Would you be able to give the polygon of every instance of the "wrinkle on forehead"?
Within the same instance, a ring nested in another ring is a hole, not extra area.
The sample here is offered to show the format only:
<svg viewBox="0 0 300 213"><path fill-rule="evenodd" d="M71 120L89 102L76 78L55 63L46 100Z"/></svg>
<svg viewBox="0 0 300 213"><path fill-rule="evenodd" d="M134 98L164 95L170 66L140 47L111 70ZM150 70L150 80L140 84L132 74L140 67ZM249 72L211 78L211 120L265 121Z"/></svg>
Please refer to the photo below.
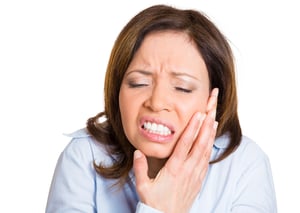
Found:
<svg viewBox="0 0 300 213"><path fill-rule="evenodd" d="M148 35L145 38L130 64L127 71L138 70L159 73L167 72L172 74L174 76L189 76L199 80L208 75L205 63L195 44L188 34L183 32L171 31L164 31L162 32L155 32Z"/></svg>

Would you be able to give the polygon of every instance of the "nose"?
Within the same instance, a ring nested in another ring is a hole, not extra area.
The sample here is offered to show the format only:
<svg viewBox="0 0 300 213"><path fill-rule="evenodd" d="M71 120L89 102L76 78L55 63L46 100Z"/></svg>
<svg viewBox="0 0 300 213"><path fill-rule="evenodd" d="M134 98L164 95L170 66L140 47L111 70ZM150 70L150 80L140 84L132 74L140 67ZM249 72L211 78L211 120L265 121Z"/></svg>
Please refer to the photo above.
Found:
<svg viewBox="0 0 300 213"><path fill-rule="evenodd" d="M170 93L168 92L169 90L166 86L161 83L159 84L154 85L149 96L145 102L144 105L148 108L155 112L164 111L170 111L172 107L171 100L172 98Z"/></svg>

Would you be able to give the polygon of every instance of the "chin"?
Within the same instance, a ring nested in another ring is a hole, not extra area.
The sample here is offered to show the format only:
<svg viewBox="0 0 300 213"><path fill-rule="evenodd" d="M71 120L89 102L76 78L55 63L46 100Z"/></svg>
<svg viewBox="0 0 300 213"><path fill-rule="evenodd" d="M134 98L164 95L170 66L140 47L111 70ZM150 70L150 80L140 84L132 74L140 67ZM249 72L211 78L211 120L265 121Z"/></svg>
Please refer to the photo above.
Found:
<svg viewBox="0 0 300 213"><path fill-rule="evenodd" d="M140 150L146 156L152 158L161 159L165 159L169 158L172 153L174 149L175 143L169 142L171 143L160 143L152 142L138 141L138 142L134 144L135 148Z"/></svg>
<svg viewBox="0 0 300 213"><path fill-rule="evenodd" d="M148 157L159 159L166 159L170 157L171 153L171 151L166 151L158 150L160 151L154 150L152 150L152 151L148 149L147 152L145 149L144 153L142 149L141 151Z"/></svg>

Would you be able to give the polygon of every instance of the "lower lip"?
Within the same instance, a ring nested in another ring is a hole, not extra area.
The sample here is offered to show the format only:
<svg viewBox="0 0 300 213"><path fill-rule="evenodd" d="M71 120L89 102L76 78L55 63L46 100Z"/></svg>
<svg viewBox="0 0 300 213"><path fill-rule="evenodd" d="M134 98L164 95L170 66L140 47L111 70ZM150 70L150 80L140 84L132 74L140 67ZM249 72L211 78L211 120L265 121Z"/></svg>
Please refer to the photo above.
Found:
<svg viewBox="0 0 300 213"><path fill-rule="evenodd" d="M173 137L173 134L167 135L166 136L157 134L151 133L142 128L140 128L142 135L148 140L153 142L162 143L167 143L171 141Z"/></svg>

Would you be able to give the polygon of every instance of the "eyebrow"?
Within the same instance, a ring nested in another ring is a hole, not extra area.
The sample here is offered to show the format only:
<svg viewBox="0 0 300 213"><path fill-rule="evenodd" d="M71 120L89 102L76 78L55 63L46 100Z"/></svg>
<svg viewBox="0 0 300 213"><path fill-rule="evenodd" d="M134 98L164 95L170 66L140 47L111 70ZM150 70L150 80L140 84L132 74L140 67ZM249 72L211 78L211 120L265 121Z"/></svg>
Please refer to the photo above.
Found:
<svg viewBox="0 0 300 213"><path fill-rule="evenodd" d="M132 70L127 73L125 73L125 76L127 76L133 73L137 73L148 76L153 75L153 73L149 71L141 70Z"/></svg>
<svg viewBox="0 0 300 213"><path fill-rule="evenodd" d="M201 81L196 77L187 73L182 72L178 72L172 71L170 73L171 76L178 77L188 77L198 81ZM150 71L142 70L133 70L129 71L127 74L126 72L126 76L130 75L132 73L137 73L148 76L152 76L154 74Z"/></svg>
<svg viewBox="0 0 300 213"><path fill-rule="evenodd" d="M179 77L187 77L200 81L197 77L194 76L187 73L182 72L178 72L172 71L171 74L172 76Z"/></svg>

